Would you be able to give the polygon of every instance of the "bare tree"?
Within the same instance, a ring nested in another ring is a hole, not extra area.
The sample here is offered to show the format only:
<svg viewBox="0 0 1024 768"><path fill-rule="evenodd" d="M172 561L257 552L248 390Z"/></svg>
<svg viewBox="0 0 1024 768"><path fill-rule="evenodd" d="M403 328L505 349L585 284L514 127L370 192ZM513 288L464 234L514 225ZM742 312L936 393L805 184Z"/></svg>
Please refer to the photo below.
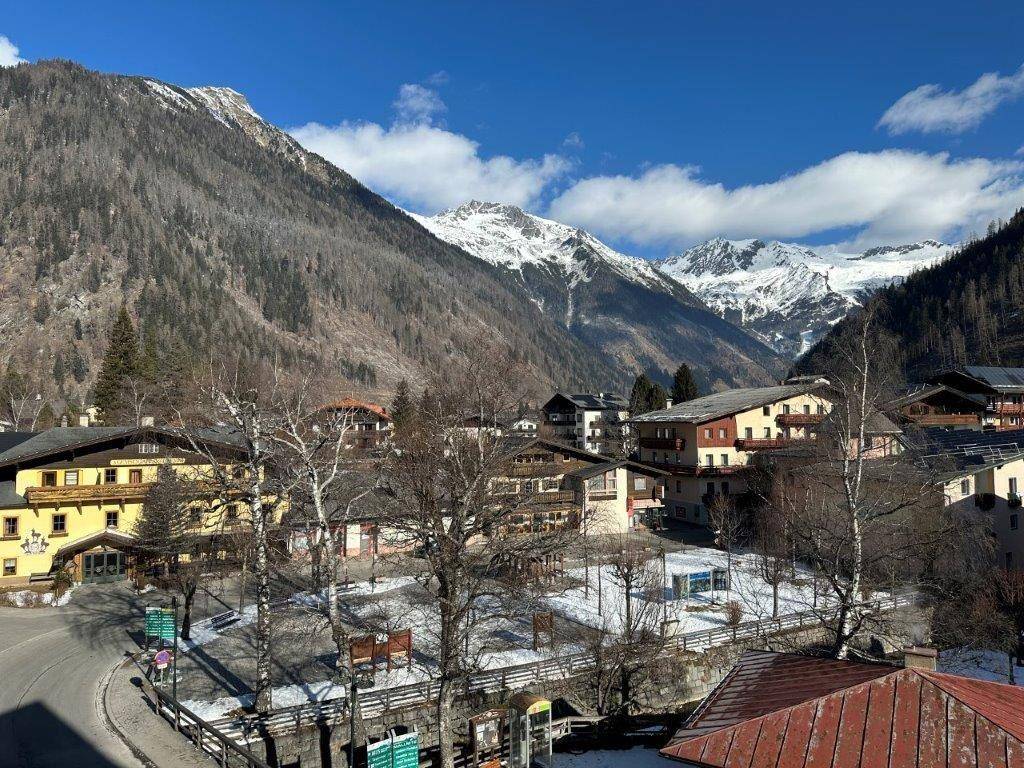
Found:
<svg viewBox="0 0 1024 768"><path fill-rule="evenodd" d="M772 588L772 619L779 618L779 588L792 574L792 568L790 540L783 515L777 510L769 507L765 509L758 516L755 537L755 544L757 572L762 581Z"/></svg>
<svg viewBox="0 0 1024 768"><path fill-rule="evenodd" d="M191 419L182 418L181 432L196 452L204 456L208 465L210 493L215 509L242 506L246 514L237 515L237 523L246 530L250 539L251 567L256 597L256 709L262 712L271 709L272 626L270 570L272 551L272 531L288 492L275 469L275 437L282 425L282 419L275 406L277 377L271 374L269 389L245 377L237 370L214 372L209 382L199 388L203 397ZM225 445L234 450L224 452Z"/></svg>
<svg viewBox="0 0 1024 768"><path fill-rule="evenodd" d="M523 398L521 372L507 351L481 344L473 358L452 361L445 376L433 379L397 434L383 465L382 480L391 498L380 524L390 535L416 546L427 565L421 582L427 594L425 608L432 616L436 634L437 716L442 767L451 768L454 760L454 729L452 707L456 693L476 663L474 650L490 628L491 614L480 609L487 600L503 600L509 584L496 582L493 576L515 565L565 548L576 527L526 533L517 531L518 517L529 511L530 495L509 488L510 466L517 447L515 441L497 436L499 426ZM470 416L479 428L467 431L463 426Z"/></svg>
<svg viewBox="0 0 1024 768"><path fill-rule="evenodd" d="M733 551L744 532L745 524L744 516L738 508L735 499L729 495L721 494L715 496L708 510L708 517L710 525L715 534L715 545L725 549L727 557L727 568L730 584L732 580L733 558Z"/></svg>

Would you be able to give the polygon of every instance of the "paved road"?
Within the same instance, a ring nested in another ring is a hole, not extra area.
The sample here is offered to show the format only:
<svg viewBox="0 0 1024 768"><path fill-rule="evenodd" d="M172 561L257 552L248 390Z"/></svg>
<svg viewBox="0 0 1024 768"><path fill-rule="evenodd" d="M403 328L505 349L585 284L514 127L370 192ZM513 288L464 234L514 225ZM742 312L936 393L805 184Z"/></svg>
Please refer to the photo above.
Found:
<svg viewBox="0 0 1024 768"><path fill-rule="evenodd" d="M68 768L141 767L141 763L105 725L99 684L132 644L126 630L140 627L144 597L140 602L125 584L80 586L70 604L60 609L0 609L0 768Z"/></svg>

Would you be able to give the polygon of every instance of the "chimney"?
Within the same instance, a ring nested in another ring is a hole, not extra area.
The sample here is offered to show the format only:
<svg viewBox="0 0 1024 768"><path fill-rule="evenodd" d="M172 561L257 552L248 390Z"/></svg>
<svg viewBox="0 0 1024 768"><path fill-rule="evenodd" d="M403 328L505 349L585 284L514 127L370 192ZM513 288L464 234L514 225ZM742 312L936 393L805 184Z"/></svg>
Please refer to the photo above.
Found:
<svg viewBox="0 0 1024 768"><path fill-rule="evenodd" d="M88 414L80 414L78 417L78 427L87 427L90 425L89 418Z"/></svg>
<svg viewBox="0 0 1024 768"><path fill-rule="evenodd" d="M916 646L908 646L904 648L904 667L922 669L932 671L936 671L938 656L938 651L932 648Z"/></svg>
<svg viewBox="0 0 1024 768"><path fill-rule="evenodd" d="M61 415L60 424L61 427L64 428L68 427L68 418L66 413Z"/></svg>
<svg viewBox="0 0 1024 768"><path fill-rule="evenodd" d="M142 416L140 422L140 426L145 427L150 427L154 426L154 417L150 415Z"/></svg>
<svg viewBox="0 0 1024 768"><path fill-rule="evenodd" d="M666 398L666 408L671 408L673 405L673 400L670 398Z"/></svg>

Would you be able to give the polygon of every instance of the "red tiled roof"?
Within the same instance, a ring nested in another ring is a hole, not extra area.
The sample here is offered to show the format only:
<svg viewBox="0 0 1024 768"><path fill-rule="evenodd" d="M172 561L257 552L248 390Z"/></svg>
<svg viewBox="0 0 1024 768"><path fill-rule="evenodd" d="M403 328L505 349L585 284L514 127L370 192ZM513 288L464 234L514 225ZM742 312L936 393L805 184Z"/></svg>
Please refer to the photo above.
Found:
<svg viewBox="0 0 1024 768"><path fill-rule="evenodd" d="M361 410L371 412L379 416L385 420L390 421L391 419L385 408L377 404L359 400L349 397L327 404L324 408L326 410Z"/></svg>
<svg viewBox="0 0 1024 768"><path fill-rule="evenodd" d="M818 658L794 654L749 650L740 659L730 672L702 704L683 729L676 733L677 740L733 725L863 682L892 673L895 668L891 665Z"/></svg>
<svg viewBox="0 0 1024 768"><path fill-rule="evenodd" d="M680 741L663 749L661 754L699 768L954 768L1024 768L1024 691L1013 686L974 680L918 669L895 669L886 675L733 725Z"/></svg>

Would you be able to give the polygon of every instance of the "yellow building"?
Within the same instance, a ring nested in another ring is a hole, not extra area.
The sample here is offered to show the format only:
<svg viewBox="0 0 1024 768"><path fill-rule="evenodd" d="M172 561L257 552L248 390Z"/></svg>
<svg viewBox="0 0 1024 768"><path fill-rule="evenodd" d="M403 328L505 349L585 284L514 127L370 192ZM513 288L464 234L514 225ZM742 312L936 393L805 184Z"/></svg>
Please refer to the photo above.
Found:
<svg viewBox="0 0 1024 768"><path fill-rule="evenodd" d="M201 477L208 465L207 459L182 438L168 430L151 427L59 427L39 433L4 433L0 439L0 508L0 585L46 579L61 567L68 567L75 582L106 581L127 578L134 565L132 532L146 496L161 466L171 465L183 473ZM238 450L227 433L211 432L203 439L206 448L228 458ZM218 516L218 526L231 521Z"/></svg>

